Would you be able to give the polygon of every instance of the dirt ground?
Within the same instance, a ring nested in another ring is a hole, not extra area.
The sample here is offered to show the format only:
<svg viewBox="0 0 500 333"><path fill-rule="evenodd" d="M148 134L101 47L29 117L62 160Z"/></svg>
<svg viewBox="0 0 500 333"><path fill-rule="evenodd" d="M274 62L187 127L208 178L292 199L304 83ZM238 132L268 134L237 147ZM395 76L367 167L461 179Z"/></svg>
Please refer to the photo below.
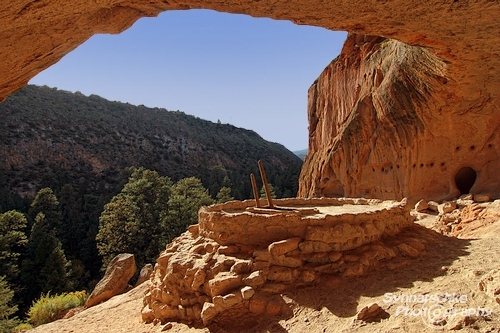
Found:
<svg viewBox="0 0 500 333"><path fill-rule="evenodd" d="M424 254L417 258L395 258L386 268L373 269L366 277L354 279L327 277L315 285L287 292L281 295L289 305L290 311L286 316L269 320L262 320L254 318L239 318L234 320L234 325L202 327L193 327L175 322L155 325L142 323L140 313L148 282L104 303L81 312L68 319L62 319L52 323L40 326L30 331L34 333L57 332L133 332L142 333L163 332L208 332L212 333L257 332L429 332L441 331L478 332L500 332L500 201L468 207L445 218L430 214L417 214L416 226L410 230L429 243Z"/></svg>

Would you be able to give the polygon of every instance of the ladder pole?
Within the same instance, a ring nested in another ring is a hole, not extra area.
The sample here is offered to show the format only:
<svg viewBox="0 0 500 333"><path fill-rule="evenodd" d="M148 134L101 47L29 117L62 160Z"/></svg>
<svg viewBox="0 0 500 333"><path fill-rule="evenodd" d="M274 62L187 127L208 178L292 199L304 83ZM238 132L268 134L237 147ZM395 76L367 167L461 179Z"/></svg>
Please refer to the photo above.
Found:
<svg viewBox="0 0 500 333"><path fill-rule="evenodd" d="M266 174L264 168L262 160L259 160L258 163L259 168L261 175L262 180L266 193L269 208L273 209L274 207L272 200L270 191L268 183Z"/></svg>
<svg viewBox="0 0 500 333"><path fill-rule="evenodd" d="M251 172L250 176L252 188L255 200L256 200L256 207L258 208L260 207L260 203L259 192L256 183L255 175L252 173Z"/></svg>

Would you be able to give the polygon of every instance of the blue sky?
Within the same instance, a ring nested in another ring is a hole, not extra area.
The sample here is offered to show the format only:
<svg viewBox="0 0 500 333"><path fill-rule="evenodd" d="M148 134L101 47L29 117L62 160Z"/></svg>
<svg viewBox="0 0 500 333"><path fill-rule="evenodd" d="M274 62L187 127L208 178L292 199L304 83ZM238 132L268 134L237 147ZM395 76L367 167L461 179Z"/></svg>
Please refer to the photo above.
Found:
<svg viewBox="0 0 500 333"><path fill-rule="evenodd" d="M167 11L154 18L144 18L137 21L132 27L118 35L96 35L67 55L59 62L33 78L29 83L73 91L79 91L86 95L95 94L111 100L181 111L207 120L216 121L254 130L267 140L280 143L293 151L307 148L308 143L307 120L307 90L323 70L339 53L346 36L346 32L335 32L320 28L296 25L290 22L203 10Z"/></svg>

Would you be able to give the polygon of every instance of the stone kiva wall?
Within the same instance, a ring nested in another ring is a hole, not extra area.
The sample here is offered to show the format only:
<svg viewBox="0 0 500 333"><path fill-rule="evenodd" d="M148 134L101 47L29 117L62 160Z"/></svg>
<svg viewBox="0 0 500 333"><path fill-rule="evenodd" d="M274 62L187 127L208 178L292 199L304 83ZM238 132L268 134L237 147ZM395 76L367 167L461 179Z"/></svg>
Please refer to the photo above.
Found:
<svg viewBox="0 0 500 333"><path fill-rule="evenodd" d="M308 285L317 281L325 274L343 277L356 277L367 273L370 268L397 256L417 257L426 247L420 239L409 237L398 237L402 230L414 225L405 202L342 198L338 199L297 199L275 200L276 205L293 209L271 210L253 208L255 201L234 202L202 208L199 213L199 224L190 227L188 231L173 241L159 257L151 277L152 285L144 300L143 319L147 322L155 321L179 321L207 325L221 317L228 311L237 312L248 315L280 315L288 310L279 294L291 287Z"/></svg>

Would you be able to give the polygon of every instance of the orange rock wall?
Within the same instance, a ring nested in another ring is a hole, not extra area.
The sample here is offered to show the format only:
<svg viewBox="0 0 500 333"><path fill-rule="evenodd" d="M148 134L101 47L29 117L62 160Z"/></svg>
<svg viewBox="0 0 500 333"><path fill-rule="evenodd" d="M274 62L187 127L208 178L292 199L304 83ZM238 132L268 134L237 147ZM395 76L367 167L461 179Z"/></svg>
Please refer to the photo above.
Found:
<svg viewBox="0 0 500 333"><path fill-rule="evenodd" d="M96 33L119 33L143 16L154 16L165 10L202 8L284 20L354 33L349 39L340 58L328 67L309 91L310 149L300 180L300 196L358 196L397 199L407 195L411 200L448 198L460 194L454 183L454 176L462 166L469 166L477 172L477 180L471 191L475 193L487 192L494 197L500 197L500 177L497 150L500 143L495 129L500 125L498 108L500 95L500 2L491 0L479 1L448 0L439 2L424 0L418 2L342 0L298 0L280 1L216 0L212 1L176 0L166 2L161 0L76 0L69 2L54 0L15 0L3 5L0 21L0 101L24 85L35 75L51 65Z"/></svg>
<svg viewBox="0 0 500 333"><path fill-rule="evenodd" d="M477 172L477 178L470 192L500 195L500 178L499 167L500 137L496 134L500 121L500 114L490 100L491 96L475 103L466 110L462 109L463 101L457 95L458 82L450 75L450 64L424 48L405 44L394 40L350 34L339 57L328 66L309 90L309 153L301 173L299 196L340 196L394 199L408 197L414 201L422 198L438 200L457 197L461 194L455 183L455 177L461 168L470 167Z"/></svg>

